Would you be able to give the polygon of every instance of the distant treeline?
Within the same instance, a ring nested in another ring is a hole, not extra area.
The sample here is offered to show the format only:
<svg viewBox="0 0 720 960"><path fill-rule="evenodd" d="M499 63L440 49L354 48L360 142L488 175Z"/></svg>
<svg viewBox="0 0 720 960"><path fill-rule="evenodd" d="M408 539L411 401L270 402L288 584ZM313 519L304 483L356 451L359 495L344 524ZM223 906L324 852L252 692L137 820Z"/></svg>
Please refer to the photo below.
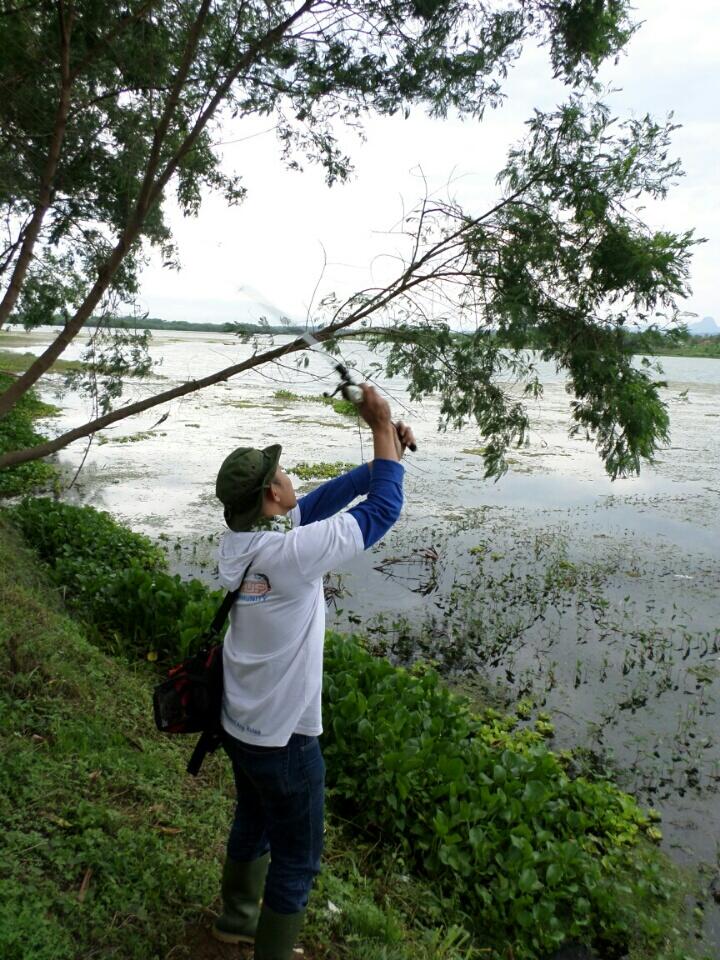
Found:
<svg viewBox="0 0 720 960"><path fill-rule="evenodd" d="M682 330L665 333L655 330L625 332L625 337L632 347L635 354L666 356L688 356L720 358L720 335L698 336ZM168 321L157 318L138 318L130 316L117 317L111 321L111 326L153 330L188 331L240 334L296 335L304 333L306 328L298 324L284 323L272 325L264 321L256 323L242 322L211 323L207 322ZM523 344L505 342L498 336L504 346L540 350L544 348L542 333L529 330ZM371 335L381 336L381 330L359 332L358 339L370 339ZM48 322L56 327L64 324L60 318L55 318Z"/></svg>
<svg viewBox="0 0 720 960"><path fill-rule="evenodd" d="M693 335L684 330L680 330L667 333L655 330L646 331L625 331L625 337L635 355L678 356L720 358L720 335L704 336ZM541 332L531 332L522 345L524 349L542 350L545 346ZM506 343L508 347L517 345Z"/></svg>
<svg viewBox="0 0 720 960"><path fill-rule="evenodd" d="M296 334L305 333L305 327L288 323L275 325L263 322L256 323L242 322L213 323L207 322L171 321L151 317L139 318L131 316L119 316L111 319L108 325L112 327L122 327L132 329L165 330L178 331L236 333ZM62 326L64 322L60 317L48 321L51 326Z"/></svg>
<svg viewBox="0 0 720 960"><path fill-rule="evenodd" d="M655 340L651 340L652 349L646 351L660 356L692 356L714 358L720 358L720 335L703 336L689 334L679 338L673 338L662 335L657 335ZM637 349L636 353L644 353L646 349ZM631 341L637 334L628 334Z"/></svg>

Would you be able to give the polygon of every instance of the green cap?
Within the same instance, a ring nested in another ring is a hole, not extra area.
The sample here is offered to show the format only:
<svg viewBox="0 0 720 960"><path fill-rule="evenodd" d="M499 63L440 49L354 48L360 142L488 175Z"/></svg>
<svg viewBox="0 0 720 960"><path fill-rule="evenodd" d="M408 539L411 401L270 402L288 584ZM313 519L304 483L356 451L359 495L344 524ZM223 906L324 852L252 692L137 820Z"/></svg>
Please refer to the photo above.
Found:
<svg viewBox="0 0 720 960"><path fill-rule="evenodd" d="M216 481L216 495L224 505L224 515L227 525L234 531L247 531L257 520L262 512L264 490L268 487L276 473L282 449L281 445L275 444L262 449L247 447L236 448L222 463Z"/></svg>

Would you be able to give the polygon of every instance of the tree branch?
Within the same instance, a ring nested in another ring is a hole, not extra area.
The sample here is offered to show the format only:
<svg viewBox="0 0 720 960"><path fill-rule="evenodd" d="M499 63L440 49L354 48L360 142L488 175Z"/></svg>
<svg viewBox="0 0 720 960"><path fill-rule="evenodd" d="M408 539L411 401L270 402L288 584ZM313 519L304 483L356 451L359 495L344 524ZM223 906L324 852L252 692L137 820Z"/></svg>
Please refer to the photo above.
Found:
<svg viewBox="0 0 720 960"><path fill-rule="evenodd" d="M165 169L156 182L151 195L151 204L159 199L165 187L181 162L194 146L199 136L242 71L248 67L268 48L278 41L302 15L312 8L317 0L305 0L301 7L284 21L266 33L264 37L248 50L228 74L196 121L191 131L167 164Z"/></svg>
<svg viewBox="0 0 720 960"><path fill-rule="evenodd" d="M133 218L136 222L145 217L149 209L153 183L159 163L161 150L197 50L204 23L209 11L211 0L202 0L198 13L191 27L183 57L165 106L155 130L149 158L133 217L128 225L128 229L132 229Z"/></svg>
<svg viewBox="0 0 720 960"><path fill-rule="evenodd" d="M178 398L200 390L250 369L270 362L288 354L307 349L307 342L300 338L289 344L256 355L245 361L225 368L207 377L194 381L189 381L162 393L119 409L100 417L45 443L23 450L9 452L0 457L0 469L48 456L76 440L90 435L118 421ZM359 313L319 332L314 338L319 342L331 338L335 332L362 318Z"/></svg>
<svg viewBox="0 0 720 960"><path fill-rule="evenodd" d="M198 391L246 371L273 361L281 357L307 348L306 340L299 338L289 344L258 354L243 362L230 366L199 380L188 381L176 387L114 411L87 423L52 440L24 450L9 452L0 457L0 469L44 457L61 449L76 440L90 435L118 421L178 398ZM438 242L416 261L411 263L391 284L377 291L364 302L342 316L355 299L367 293L363 292L350 298L337 308L332 322L314 336L319 343L332 338L340 331L381 310L394 300L433 278L435 273L420 272L432 258L456 245L463 232L472 228L515 198L515 194L497 204L483 215L465 222L460 228ZM447 265L443 262L441 270Z"/></svg>
<svg viewBox="0 0 720 960"><path fill-rule="evenodd" d="M72 71L73 81L91 63L101 50L111 45L121 33L138 20L156 4L158 0L147 0L133 13L118 19L111 29L104 35L97 40L97 44L92 53L85 57Z"/></svg>
<svg viewBox="0 0 720 960"><path fill-rule="evenodd" d="M28 226L28 220L21 227L15 240L9 243L0 254L0 277L6 271L12 262L16 252L22 243ZM10 234L10 227L8 231Z"/></svg>
<svg viewBox="0 0 720 960"><path fill-rule="evenodd" d="M462 252L464 235L517 199L541 174L534 178L476 218L462 218L459 227L440 239L417 258L418 247L414 246L415 256L395 280L385 287L374 292L363 291L349 298L335 310L332 322L315 336L319 342L332 338L336 333L387 307L391 302L426 283L463 273L460 268L450 271L449 266ZM223 369L205 378L190 381L151 397L111 412L46 443L20 451L11 451L0 458L0 469L48 455L113 423L161 404L200 390L250 369L274 361L280 357L306 348L306 342L300 337L287 345L254 356L250 359ZM366 296L366 300L347 312L357 298ZM432 261L442 255L441 262L432 267ZM427 212L424 208L419 229L420 231ZM66 327L58 339L68 336Z"/></svg>

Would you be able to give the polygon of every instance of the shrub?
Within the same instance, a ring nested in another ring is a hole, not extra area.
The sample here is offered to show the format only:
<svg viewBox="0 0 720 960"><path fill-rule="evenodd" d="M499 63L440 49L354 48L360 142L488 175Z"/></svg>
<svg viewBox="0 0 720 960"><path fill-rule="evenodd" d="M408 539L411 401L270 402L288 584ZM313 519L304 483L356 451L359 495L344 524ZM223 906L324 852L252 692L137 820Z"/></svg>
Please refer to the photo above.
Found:
<svg viewBox="0 0 720 960"><path fill-rule="evenodd" d="M67 588L73 600L84 598L86 578L122 570L133 563L153 573L166 569L166 556L148 537L134 532L117 523L109 514L87 506L79 507L45 498L27 498L11 512L24 536L44 561L49 563L57 581Z"/></svg>
<svg viewBox="0 0 720 960"><path fill-rule="evenodd" d="M31 390L20 399L10 412L0 418L0 454L33 446L48 439L34 429L34 421L39 417L51 415L56 412L55 408L41 402L35 392ZM49 485L56 476L56 468L44 460L39 460L0 470L0 497L9 497L23 494L37 488ZM0 393L4 392L13 380L10 376L0 373Z"/></svg>
<svg viewBox="0 0 720 960"><path fill-rule="evenodd" d="M195 649L199 640L210 625L223 596L222 591L210 592L206 586L198 580L182 581L180 576L159 572L151 573L134 562L125 570L114 571L103 580L97 580L91 598L87 598L82 613L89 619L105 642L104 646L126 654L147 656L151 659L166 657L182 659Z"/></svg>
<svg viewBox="0 0 720 960"><path fill-rule="evenodd" d="M212 593L199 580L184 581L167 573L165 555L151 540L120 525L108 514L89 507L78 507L42 498L24 500L12 513L25 538L48 564L53 581L65 590L68 604L93 626L95 639L112 651L132 656L142 655L184 657L209 625L222 597L221 592Z"/></svg>
<svg viewBox="0 0 720 960"><path fill-rule="evenodd" d="M669 896L656 856L639 869L638 845L651 821L633 799L606 781L568 776L562 757L550 751L536 730L520 729L491 711L476 717L464 701L443 687L432 669L413 674L372 657L354 640L331 635L326 652L325 693L325 753L332 792L356 823L399 846L411 865L436 881L474 921L477 935L491 944L511 943L516 959L542 957L568 939L611 945L611 950L624 950L638 923L643 927L636 935L650 943L660 939L659 927L652 908L661 908ZM645 894L644 917L635 916L633 882Z"/></svg>

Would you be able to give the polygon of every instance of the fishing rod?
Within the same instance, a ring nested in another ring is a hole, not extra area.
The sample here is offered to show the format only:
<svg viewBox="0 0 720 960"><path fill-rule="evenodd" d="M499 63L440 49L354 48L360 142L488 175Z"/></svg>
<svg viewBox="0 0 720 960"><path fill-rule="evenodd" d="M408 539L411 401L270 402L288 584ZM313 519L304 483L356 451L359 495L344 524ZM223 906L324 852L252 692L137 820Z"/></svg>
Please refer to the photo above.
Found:
<svg viewBox="0 0 720 960"><path fill-rule="evenodd" d="M341 379L332 392L323 391L323 397L333 397L339 392L347 400L357 406L363 402L363 392L359 383L343 363L322 349L319 343L307 330L301 337L308 345L310 349L317 353L330 363ZM418 446L414 442L407 447L413 452L416 452Z"/></svg>

